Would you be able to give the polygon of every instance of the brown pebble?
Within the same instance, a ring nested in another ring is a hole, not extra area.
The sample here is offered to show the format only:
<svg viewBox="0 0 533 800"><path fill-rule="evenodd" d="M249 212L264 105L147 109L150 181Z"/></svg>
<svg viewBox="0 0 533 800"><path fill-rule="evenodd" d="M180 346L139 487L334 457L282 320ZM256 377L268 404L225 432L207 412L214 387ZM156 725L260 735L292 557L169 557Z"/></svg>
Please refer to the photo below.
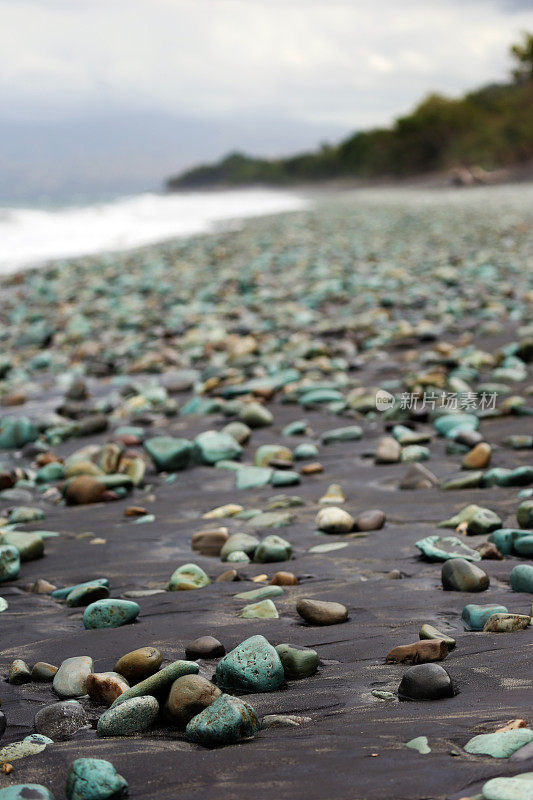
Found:
<svg viewBox="0 0 533 800"><path fill-rule="evenodd" d="M465 456L462 462L463 469L485 469L490 463L492 450L490 445L485 442L480 442L473 447Z"/></svg>
<svg viewBox="0 0 533 800"><path fill-rule="evenodd" d="M8 775L6 774L10 774L13 770L14 769L12 764L5 761L2 765L2 773Z"/></svg>
<svg viewBox="0 0 533 800"><path fill-rule="evenodd" d="M355 521L357 530L366 531L377 530L383 527L386 519L385 513L377 509L373 509L361 513L357 516Z"/></svg>
<svg viewBox="0 0 533 800"><path fill-rule="evenodd" d="M448 654L448 647L445 640L433 639L431 640L421 640L414 643L393 648L386 656L386 663L395 663L418 664L444 660Z"/></svg>
<svg viewBox="0 0 533 800"><path fill-rule="evenodd" d="M13 392L13 393L5 395L1 398L1 405L5 407L9 407L21 405L26 403L26 395L22 392Z"/></svg>
<svg viewBox="0 0 533 800"><path fill-rule="evenodd" d="M380 464L395 463L400 461L401 445L392 437L385 436L379 440L375 456L375 463Z"/></svg>
<svg viewBox="0 0 533 800"><path fill-rule="evenodd" d="M297 585L299 582L297 577L293 573L289 572L279 571L273 577L270 581L270 585Z"/></svg>
<svg viewBox="0 0 533 800"><path fill-rule="evenodd" d="M39 578L34 583L28 584L27 589L28 592L39 594L50 594L58 588L58 587L44 579Z"/></svg>
<svg viewBox="0 0 533 800"><path fill-rule="evenodd" d="M66 500L69 505L79 505L95 503L107 498L106 495L115 493L106 491L105 485L92 476L82 475L75 478L66 488L64 494Z"/></svg>
<svg viewBox="0 0 533 800"><path fill-rule="evenodd" d="M307 622L314 625L328 625L341 623L347 620L348 616L348 611L346 607L339 603L335 602L314 600L306 598L303 598L298 601L296 608L298 614Z"/></svg>
<svg viewBox="0 0 533 800"><path fill-rule="evenodd" d="M223 657L226 652L224 645L219 640L212 636L208 635L197 638L193 641L188 643L185 650L186 658L190 660L195 660L201 658L209 659Z"/></svg>
<svg viewBox="0 0 533 800"><path fill-rule="evenodd" d="M236 569L229 569L224 572L215 579L215 582L223 582L240 581L241 579Z"/></svg>
<svg viewBox="0 0 533 800"><path fill-rule="evenodd" d="M219 557L223 546L230 536L226 527L207 531L196 532L191 539L191 546L192 550L206 556Z"/></svg>
<svg viewBox="0 0 533 800"><path fill-rule="evenodd" d="M503 560L504 558L503 554L499 550L495 544L491 542L484 542L474 548L476 550L481 554L481 558L485 560Z"/></svg>
<svg viewBox="0 0 533 800"><path fill-rule="evenodd" d="M147 510L143 507L139 506L128 506L125 510L125 516L131 517L132 516L141 516L147 514Z"/></svg>
<svg viewBox="0 0 533 800"><path fill-rule="evenodd" d="M87 693L92 700L102 705L110 706L114 701L118 697L129 688L129 683L123 676L114 672L106 672L102 673L92 673L87 677L86 684Z"/></svg>
<svg viewBox="0 0 533 800"><path fill-rule="evenodd" d="M527 724L525 720L517 718L508 722L503 726L497 729L493 732L498 733L527 727Z"/></svg>
<svg viewBox="0 0 533 800"><path fill-rule="evenodd" d="M301 474L308 475L321 473L325 470L322 464L318 462L313 462L313 463L303 466L300 471Z"/></svg>
<svg viewBox="0 0 533 800"><path fill-rule="evenodd" d="M145 646L130 652L121 657L117 662L113 671L121 675L132 684L136 683L148 677L156 672L162 663L163 657L160 651L154 647L150 646Z"/></svg>
<svg viewBox="0 0 533 800"><path fill-rule="evenodd" d="M221 694L221 690L205 678L199 675L185 675L175 680L172 686L165 707L165 714L169 720L179 727L184 728L190 720L214 702Z"/></svg>

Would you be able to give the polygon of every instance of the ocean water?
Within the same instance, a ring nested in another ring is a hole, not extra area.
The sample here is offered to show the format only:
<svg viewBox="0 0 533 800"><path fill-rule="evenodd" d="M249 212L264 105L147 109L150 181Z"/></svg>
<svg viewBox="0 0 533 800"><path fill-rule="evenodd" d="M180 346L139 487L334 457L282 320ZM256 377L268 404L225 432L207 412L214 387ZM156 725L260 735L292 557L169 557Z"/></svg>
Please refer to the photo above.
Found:
<svg viewBox="0 0 533 800"><path fill-rule="evenodd" d="M147 193L94 204L65 206L56 208L0 207L0 273L6 273L38 265L52 259L127 249L177 237L207 232L221 226L230 226L245 218L303 209L309 203L303 196L295 192L262 188L168 194Z"/></svg>

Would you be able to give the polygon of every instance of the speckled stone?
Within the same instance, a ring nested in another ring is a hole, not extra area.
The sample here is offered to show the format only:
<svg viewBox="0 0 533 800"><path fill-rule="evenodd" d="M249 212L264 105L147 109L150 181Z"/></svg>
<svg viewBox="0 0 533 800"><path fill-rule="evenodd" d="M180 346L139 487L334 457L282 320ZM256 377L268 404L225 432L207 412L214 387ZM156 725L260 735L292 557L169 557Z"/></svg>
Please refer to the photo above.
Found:
<svg viewBox="0 0 533 800"><path fill-rule="evenodd" d="M159 713L159 704L156 698L152 696L140 696L127 699L119 704L111 707L100 717L97 727L98 736L104 737L129 735L147 730L155 721Z"/></svg>
<svg viewBox="0 0 533 800"><path fill-rule="evenodd" d="M223 693L216 701L190 721L186 729L186 737L188 741L210 747L234 743L253 736L261 727L257 714L248 703L238 698Z"/></svg>
<svg viewBox="0 0 533 800"><path fill-rule="evenodd" d="M30 800L54 800L54 795L44 786L37 784L26 783L13 785L0 790L0 800Z"/></svg>
<svg viewBox="0 0 533 800"><path fill-rule="evenodd" d="M218 663L216 673L218 685L223 689L247 692L264 692L277 690L284 679L284 670L278 654L273 646L260 634L247 639L229 653Z"/></svg>
<svg viewBox="0 0 533 800"><path fill-rule="evenodd" d="M523 630L528 627L531 622L531 616L520 614L498 613L494 613L486 622L483 629L484 632L499 633L508 633Z"/></svg>
<svg viewBox="0 0 533 800"><path fill-rule="evenodd" d="M94 667L92 658L88 656L76 656L64 660L61 664L53 680L53 688L56 694L62 698L74 698L86 695L86 681L89 674L93 672Z"/></svg>
<svg viewBox="0 0 533 800"><path fill-rule="evenodd" d="M98 600L107 599L110 593L108 586L97 583L92 584L86 584L82 586L76 587L66 596L66 605L69 607L84 607Z"/></svg>
<svg viewBox="0 0 533 800"><path fill-rule="evenodd" d="M22 659L15 659L10 666L8 677L8 682L13 685L20 685L31 681L31 672L27 664Z"/></svg>
<svg viewBox="0 0 533 800"><path fill-rule="evenodd" d="M498 613L505 613L509 610L503 605L485 605L469 604L464 607L462 614L462 619L468 629L475 631L479 631L483 630L485 624L492 615Z"/></svg>
<svg viewBox="0 0 533 800"><path fill-rule="evenodd" d="M81 704L75 700L67 700L43 707L36 714L34 720L34 727L36 732L46 736L55 741L61 741L70 739L78 730L88 725L89 720L85 711Z"/></svg>
<svg viewBox="0 0 533 800"><path fill-rule="evenodd" d="M117 773L113 765L109 762L101 759L89 758L78 758L72 764L67 775L66 792L67 800L119 800L127 795L128 791L127 781Z"/></svg>
<svg viewBox="0 0 533 800"><path fill-rule="evenodd" d="M163 656L159 650L150 646L146 646L137 649L126 654L119 659L114 667L114 671L120 674L131 684L137 683L155 673L159 668L163 660Z"/></svg>
<svg viewBox="0 0 533 800"><path fill-rule="evenodd" d="M116 599L103 599L92 603L86 608L83 617L83 622L86 629L115 628L134 621L140 612L140 608L138 604L132 601Z"/></svg>

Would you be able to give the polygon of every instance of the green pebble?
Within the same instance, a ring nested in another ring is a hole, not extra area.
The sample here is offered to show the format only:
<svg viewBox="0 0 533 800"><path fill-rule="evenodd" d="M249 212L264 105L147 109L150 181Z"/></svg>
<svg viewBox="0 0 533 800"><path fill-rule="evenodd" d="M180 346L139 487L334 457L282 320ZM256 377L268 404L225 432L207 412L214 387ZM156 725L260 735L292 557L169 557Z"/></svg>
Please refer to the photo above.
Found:
<svg viewBox="0 0 533 800"><path fill-rule="evenodd" d="M510 575L510 584L513 591L518 592L530 593L533 594L533 566L526 564L522 564L514 567Z"/></svg>
<svg viewBox="0 0 533 800"><path fill-rule="evenodd" d="M220 660L216 668L217 683L220 688L231 691L254 692L265 692L277 690L284 680L284 670L278 654L274 647L261 635L256 635L247 639Z"/></svg>
<svg viewBox="0 0 533 800"><path fill-rule="evenodd" d="M298 649L288 644L284 643L279 645L275 648L281 660L283 666L286 679L291 680L303 679L311 676L317 672L319 661L318 653L311 649Z"/></svg>
<svg viewBox="0 0 533 800"><path fill-rule="evenodd" d="M286 540L281 537L274 535L270 535L265 538L257 547L254 554L254 562L259 563L272 563L290 560L292 552L292 545Z"/></svg>
<svg viewBox="0 0 533 800"><path fill-rule="evenodd" d="M494 758L507 758L522 747L533 740L533 730L526 728L520 728L515 730L503 731L487 734L481 734L474 737L468 741L464 748L467 753L478 755L488 755Z"/></svg>
<svg viewBox="0 0 533 800"><path fill-rule="evenodd" d="M144 443L144 447L150 456L155 466L158 471L169 471L180 470L186 468L190 461L192 453L192 444L189 440L170 437L168 436L157 436L146 440Z"/></svg>
<svg viewBox="0 0 533 800"><path fill-rule="evenodd" d="M272 600L267 599L259 602L247 605L243 608L239 616L246 619L275 619L279 618L279 614Z"/></svg>
<svg viewBox="0 0 533 800"><path fill-rule="evenodd" d="M239 457L242 453L242 447L230 434L213 430L209 430L200 434L194 439L193 448L193 456L196 461L202 464L213 465L222 460L232 460Z"/></svg>
<svg viewBox="0 0 533 800"><path fill-rule="evenodd" d="M20 570L20 555L18 549L11 545L0 545L0 582L4 582L9 580L13 580L17 578Z"/></svg>
<svg viewBox="0 0 533 800"><path fill-rule="evenodd" d="M256 713L250 704L240 699L223 693L218 699L190 721L186 728L186 737L188 741L208 747L235 743L252 736L259 731L261 726Z"/></svg>
<svg viewBox="0 0 533 800"><path fill-rule="evenodd" d="M182 566L175 570L171 577L169 582L166 587L166 591L194 590L208 586L211 582L208 576L200 567L193 563L189 563Z"/></svg>
<svg viewBox="0 0 533 800"><path fill-rule="evenodd" d="M25 562L37 559L43 556L44 552L44 543L42 538L38 534L27 532L12 531L0 534L0 544L5 545L10 545L14 547L19 551L20 561Z"/></svg>
<svg viewBox="0 0 533 800"><path fill-rule="evenodd" d="M507 613L508 609L502 605L485 605L469 604L464 607L462 614L462 620L469 629L475 631L481 631L489 618L496 613Z"/></svg>
<svg viewBox="0 0 533 800"><path fill-rule="evenodd" d="M109 762L101 759L91 758L79 758L72 763L67 776L66 793L68 800L119 800L128 794L128 783L122 776L117 773L113 765Z"/></svg>
<svg viewBox="0 0 533 800"><path fill-rule="evenodd" d="M151 675L128 689L113 702L112 707L120 704L125 701L135 697L150 696L159 697L169 690L172 683L180 677L189 674L198 674L199 670L199 665L192 661L178 660Z"/></svg>
<svg viewBox="0 0 533 800"><path fill-rule="evenodd" d="M129 735L147 730L155 721L159 713L159 704L156 698L152 696L137 696L126 700L119 705L109 708L100 718L97 725L98 736L104 737Z"/></svg>
<svg viewBox="0 0 533 800"><path fill-rule="evenodd" d="M264 600L283 595L285 590L280 586L270 585L237 594L234 597L239 600L254 601Z"/></svg>
<svg viewBox="0 0 533 800"><path fill-rule="evenodd" d="M103 599L92 603L86 608L83 617L83 622L86 629L115 628L134 621L140 612L140 608L138 604L132 601L116 599Z"/></svg>
<svg viewBox="0 0 533 800"><path fill-rule="evenodd" d="M25 783L13 785L0 790L0 800L26 800L30 798L33 800L54 800L54 795L44 786L36 784Z"/></svg>
<svg viewBox="0 0 533 800"><path fill-rule="evenodd" d="M361 440L363 433L362 427L355 425L340 428L332 429L325 432L321 435L321 440L322 444L328 444L338 442Z"/></svg>

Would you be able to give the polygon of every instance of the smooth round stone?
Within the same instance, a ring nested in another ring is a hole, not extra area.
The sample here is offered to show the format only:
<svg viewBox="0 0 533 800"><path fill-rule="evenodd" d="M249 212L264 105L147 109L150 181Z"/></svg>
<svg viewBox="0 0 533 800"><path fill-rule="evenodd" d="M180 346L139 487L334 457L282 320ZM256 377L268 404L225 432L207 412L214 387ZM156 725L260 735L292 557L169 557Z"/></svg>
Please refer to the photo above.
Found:
<svg viewBox="0 0 533 800"><path fill-rule="evenodd" d="M14 531L0 534L0 544L13 546L18 550L21 563L34 560L40 558L44 555L44 540L38 535L33 533Z"/></svg>
<svg viewBox="0 0 533 800"><path fill-rule="evenodd" d="M434 427L440 435L449 436L453 433L457 436L457 431L470 430L477 430L479 424L479 420L476 416L468 414L441 415L434 423Z"/></svg>
<svg viewBox="0 0 533 800"><path fill-rule="evenodd" d="M59 669L55 666L45 662L37 662L33 667L31 673L31 680L34 682L52 682L58 670Z"/></svg>
<svg viewBox="0 0 533 800"><path fill-rule="evenodd" d="M520 504L517 511L517 520L520 528L533 528L533 500L526 500Z"/></svg>
<svg viewBox="0 0 533 800"><path fill-rule="evenodd" d="M0 435L0 450L15 449L20 449L25 445L34 441L38 438L38 430L28 417L12 418L8 417L1 420Z"/></svg>
<svg viewBox="0 0 533 800"><path fill-rule="evenodd" d="M262 692L275 691L282 683L284 679L284 670L278 654L273 646L260 634L247 639L219 661L216 671L217 683L222 689L246 692Z"/></svg>
<svg viewBox="0 0 533 800"><path fill-rule="evenodd" d="M294 453L294 460L303 460L316 458L319 454L319 449L315 444L311 443L301 443L295 448Z"/></svg>
<svg viewBox="0 0 533 800"><path fill-rule="evenodd" d="M101 759L89 758L79 758L74 761L70 767L67 777L66 788L66 795L68 800L119 800L128 794L128 783L122 776L117 773L113 765L109 762Z"/></svg>
<svg viewBox="0 0 533 800"><path fill-rule="evenodd" d="M274 603L269 598L255 603L246 605L242 610L239 616L246 619L275 619L279 618L279 614Z"/></svg>
<svg viewBox="0 0 533 800"><path fill-rule="evenodd" d="M525 535L517 538L514 543L514 551L517 555L529 557L533 557L533 534L529 535Z"/></svg>
<svg viewBox="0 0 533 800"><path fill-rule="evenodd" d="M60 698L74 698L86 695L86 681L89 674L93 672L94 667L92 658L88 656L79 656L66 659L62 662L53 680L53 690Z"/></svg>
<svg viewBox="0 0 533 800"><path fill-rule="evenodd" d="M511 572L510 577L510 584L513 591L518 592L530 593L533 594L533 566L526 564L520 564L522 565L515 566Z"/></svg>
<svg viewBox="0 0 533 800"><path fill-rule="evenodd" d="M528 532L521 529L501 528L492 532L487 541L494 543L500 552L504 555L510 555L514 552L516 540L524 536L528 536Z"/></svg>
<svg viewBox="0 0 533 800"><path fill-rule="evenodd" d="M492 452L491 446L485 442L478 442L465 456L462 462L463 469L476 469L474 470L484 469L489 466L491 458Z"/></svg>
<svg viewBox="0 0 533 800"><path fill-rule="evenodd" d="M276 535L269 535L258 545L254 553L254 562L259 563L273 563L286 561L290 560L292 552L292 545L286 540Z"/></svg>
<svg viewBox="0 0 533 800"><path fill-rule="evenodd" d="M161 697L167 693L172 683L181 676L189 674L198 674L199 670L199 665L193 661L177 660L151 675L128 689L114 701L113 707L118 705L132 698L148 696Z"/></svg>
<svg viewBox="0 0 533 800"><path fill-rule="evenodd" d="M15 546L4 544L6 545L0 545L0 582L3 582L16 579L18 576L20 569L20 555L18 550Z"/></svg>
<svg viewBox="0 0 533 800"><path fill-rule="evenodd" d="M321 443L326 444L348 441L355 441L361 439L363 434L363 431L361 427L357 425L353 425L329 430L325 432L321 435Z"/></svg>
<svg viewBox="0 0 533 800"><path fill-rule="evenodd" d="M416 462L429 460L431 454L429 448L419 445L412 444L402 448L400 460L403 462Z"/></svg>
<svg viewBox="0 0 533 800"><path fill-rule="evenodd" d="M222 430L222 432L229 435L238 442L241 446L246 444L250 439L252 432L251 428L247 425L238 421L234 421L225 426Z"/></svg>
<svg viewBox="0 0 533 800"><path fill-rule="evenodd" d="M291 680L303 679L315 674L318 668L319 661L319 657L317 652L311 649L298 649L288 644L284 643L279 645L275 648L281 660L283 667L286 679Z"/></svg>
<svg viewBox="0 0 533 800"><path fill-rule="evenodd" d="M218 699L190 721L186 729L186 737L188 741L210 747L234 743L253 736L261 727L258 717L251 705L240 699L223 693Z"/></svg>
<svg viewBox="0 0 533 800"><path fill-rule="evenodd" d="M462 619L465 624L470 630L477 631L483 630L485 624L493 614L500 613L507 613L508 609L502 605L483 605L469 604L464 607L462 614Z"/></svg>
<svg viewBox="0 0 533 800"><path fill-rule="evenodd" d="M144 447L151 458L157 471L166 471L170 472L185 469L189 463L191 459L193 445L189 440L165 436L156 436L144 441Z"/></svg>
<svg viewBox="0 0 533 800"><path fill-rule="evenodd" d="M449 636L442 633L433 626L428 624L423 624L419 632L419 639L440 639L446 642L449 650L453 649L456 645L456 640Z"/></svg>
<svg viewBox="0 0 533 800"><path fill-rule="evenodd" d="M140 608L138 604L133 601L114 599L103 599L95 602L87 606L83 615L83 622L86 629L115 628L134 621L140 612Z"/></svg>
<svg viewBox="0 0 533 800"><path fill-rule="evenodd" d="M177 727L184 728L190 720L217 700L221 695L220 689L200 675L187 675L178 679L172 684L167 702L165 706L165 714Z"/></svg>
<svg viewBox="0 0 533 800"><path fill-rule="evenodd" d="M119 659L114 667L114 671L120 674L131 684L137 683L154 674L159 668L163 660L163 656L159 650L150 646L146 646L137 649L126 654Z"/></svg>
<svg viewBox="0 0 533 800"><path fill-rule="evenodd" d="M522 776L493 778L484 784L482 790L482 794L483 800L533 800L533 773L529 772Z"/></svg>
<svg viewBox="0 0 533 800"><path fill-rule="evenodd" d="M322 601L303 598L298 601L296 607L297 613L307 622L312 625L329 625L338 624L344 622L348 619L348 611L346 607L340 603L327 601Z"/></svg>
<svg viewBox="0 0 533 800"><path fill-rule="evenodd" d="M248 556L252 558L260 540L248 534L242 533L237 533L230 536L221 549L220 557L223 562L228 560L228 556L233 552L240 551L244 552Z"/></svg>
<svg viewBox="0 0 533 800"><path fill-rule="evenodd" d="M27 800L31 797L31 800L54 800L54 795L45 787L38 784L26 783L13 785L0 790L0 800Z"/></svg>
<svg viewBox="0 0 533 800"><path fill-rule="evenodd" d="M269 444L259 446L254 455L254 466L265 467L269 466L271 461L276 460L283 460L292 463L293 457L292 451L284 445Z"/></svg>
<svg viewBox="0 0 533 800"><path fill-rule="evenodd" d="M27 664L22 659L17 659L12 662L9 671L8 678L8 682L13 685L20 685L31 681L31 672Z"/></svg>
<svg viewBox="0 0 533 800"><path fill-rule="evenodd" d="M103 498L106 491L106 486L95 477L87 475L80 475L65 484L64 495L67 504L72 505L82 505L100 502Z"/></svg>
<svg viewBox="0 0 533 800"><path fill-rule="evenodd" d="M483 629L484 632L503 633L508 633L523 630L528 627L531 622L531 616L520 614L498 613L494 613L486 622Z"/></svg>
<svg viewBox="0 0 533 800"><path fill-rule="evenodd" d="M317 529L326 533L336 534L349 532L353 530L355 524L355 520L349 513L342 509L337 507L322 508L317 514L315 521Z"/></svg>
<svg viewBox="0 0 533 800"><path fill-rule="evenodd" d="M402 447L399 442L394 438L386 435L379 440L375 456L375 464L383 464L396 463L400 461Z"/></svg>
<svg viewBox="0 0 533 800"><path fill-rule="evenodd" d="M98 583L88 584L76 587L66 596L66 605L69 607L84 607L98 600L105 599L109 597L110 592L109 587Z"/></svg>
<svg viewBox="0 0 533 800"><path fill-rule="evenodd" d="M468 753L478 755L488 755L494 758L509 758L513 753L533 740L533 731L528 728L519 728L506 731L500 731L488 734L482 734L475 736L466 743L464 750Z"/></svg>
<svg viewBox="0 0 533 800"><path fill-rule="evenodd" d="M193 563L189 563L177 568L172 575L169 582L166 587L166 591L172 591L193 590L202 588L208 586L211 582L208 576L200 567Z"/></svg>
<svg viewBox="0 0 533 800"><path fill-rule="evenodd" d="M223 644L217 639L211 636L207 635L198 638L188 643L185 650L186 658L190 660L205 659L212 659L224 656L226 652Z"/></svg>
<svg viewBox="0 0 533 800"><path fill-rule="evenodd" d="M288 572L280 571L275 573L275 574L270 581L271 585L283 586L288 585L297 585L299 582L298 578L292 573Z"/></svg>
<svg viewBox="0 0 533 800"><path fill-rule="evenodd" d="M482 569L462 558L455 558L447 561L443 564L441 575L443 588L446 590L470 592L478 592L485 591L490 586L490 578Z"/></svg>
<svg viewBox="0 0 533 800"><path fill-rule="evenodd" d="M302 481L299 473L293 470L287 469L283 470L279 469L275 469L271 478L271 485L274 487L279 487L297 485Z"/></svg>
<svg viewBox="0 0 533 800"><path fill-rule="evenodd" d="M100 718L97 725L97 734L102 737L129 735L147 730L155 721L159 713L159 704L156 698L152 696L141 696L131 698L107 710Z"/></svg>
<svg viewBox="0 0 533 800"><path fill-rule="evenodd" d="M52 704L40 709L36 714L34 720L34 727L36 732L50 738L54 741L62 741L70 739L77 731L89 724L89 720L85 711L81 704L75 700L69 700Z"/></svg>
<svg viewBox="0 0 533 800"><path fill-rule="evenodd" d="M193 445L193 456L196 461L203 464L213 465L220 461L237 459L242 453L242 446L229 434L212 430L208 430L198 435L195 439Z"/></svg>
<svg viewBox="0 0 533 800"><path fill-rule="evenodd" d="M129 683L119 674L115 672L106 672L102 673L91 673L88 677L86 683L86 689L90 698L99 704L109 706L113 703L116 698L129 688Z"/></svg>
<svg viewBox="0 0 533 800"><path fill-rule="evenodd" d="M400 696L410 699L421 700L435 700L450 697L454 695L454 691L452 681L446 670L440 665L433 663L427 663L414 666L407 670L402 679L399 686L398 692Z"/></svg>
<svg viewBox="0 0 533 800"><path fill-rule="evenodd" d="M358 531L369 531L381 529L385 522L386 518L385 513L378 509L373 509L360 513L355 520L355 525Z"/></svg>
<svg viewBox="0 0 533 800"><path fill-rule="evenodd" d="M274 419L272 413L264 406L259 403L252 402L244 404L239 413L239 420L248 426L249 428L254 429L272 425Z"/></svg>
<svg viewBox="0 0 533 800"><path fill-rule="evenodd" d="M250 558L245 552L241 550L237 550L230 553L227 557L226 561L229 563L250 563Z"/></svg>

